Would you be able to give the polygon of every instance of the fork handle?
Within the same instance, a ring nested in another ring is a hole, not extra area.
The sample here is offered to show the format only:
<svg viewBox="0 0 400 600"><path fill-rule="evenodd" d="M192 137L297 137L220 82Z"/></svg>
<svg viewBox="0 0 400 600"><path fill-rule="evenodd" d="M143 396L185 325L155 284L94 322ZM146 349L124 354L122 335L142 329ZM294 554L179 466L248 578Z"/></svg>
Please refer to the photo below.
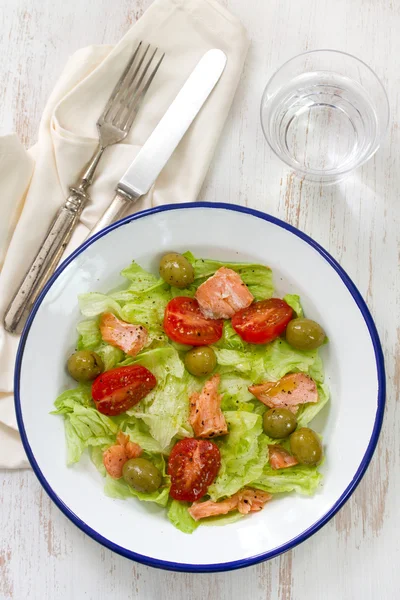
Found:
<svg viewBox="0 0 400 600"><path fill-rule="evenodd" d="M114 222L122 218L128 207L133 205L141 196L132 193L128 193L118 188L117 187L117 192L112 202L98 221L95 226L90 232L88 237L92 236Z"/></svg>
<svg viewBox="0 0 400 600"><path fill-rule="evenodd" d="M65 203L59 210L39 250L9 305L6 311L4 319L4 328L11 333L20 332L28 317L28 310L31 306L32 300L36 298L55 269L60 258L71 237L73 231L88 197L85 192L74 188Z"/></svg>

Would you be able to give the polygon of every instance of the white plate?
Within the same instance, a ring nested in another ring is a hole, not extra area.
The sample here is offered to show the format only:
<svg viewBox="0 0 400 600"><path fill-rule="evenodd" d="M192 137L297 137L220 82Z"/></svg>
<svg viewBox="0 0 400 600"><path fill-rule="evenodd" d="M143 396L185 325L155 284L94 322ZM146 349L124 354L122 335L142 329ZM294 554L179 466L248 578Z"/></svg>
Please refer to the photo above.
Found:
<svg viewBox="0 0 400 600"><path fill-rule="evenodd" d="M266 214L231 205L198 203L187 205L173 205L146 211L120 221L84 244L60 267L38 300L23 334L17 359L15 379L16 409L22 440L30 462L43 487L58 506L78 527L104 545L125 556L152 566L185 571L217 571L247 566L272 557L303 541L326 523L350 496L367 468L376 445L381 425L385 399L384 363L378 335L369 311L354 285L338 264L318 245L296 229ZM49 415L57 394L71 384L65 372L65 361L76 340L75 326L80 319L77 303L78 294L89 291L108 291L120 283L119 271L135 259L145 268L156 272L160 256L168 251L189 250L198 256L234 261L250 261L269 265L273 270L277 294L300 293L306 314L322 324L331 341L322 351L332 401L312 425L323 434L326 451L323 488L311 498L288 494L267 505L263 511L223 527L201 527L191 535L182 534L169 523L164 509L134 500L126 501L110 499L103 494L103 480L87 457L72 468L67 468L63 420Z"/></svg>

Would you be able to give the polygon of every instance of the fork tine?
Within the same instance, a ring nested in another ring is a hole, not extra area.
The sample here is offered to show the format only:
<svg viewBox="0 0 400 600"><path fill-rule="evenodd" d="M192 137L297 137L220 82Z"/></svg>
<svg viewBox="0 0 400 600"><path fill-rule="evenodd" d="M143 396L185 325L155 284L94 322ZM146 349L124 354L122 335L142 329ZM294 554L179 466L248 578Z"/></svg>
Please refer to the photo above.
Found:
<svg viewBox="0 0 400 600"><path fill-rule="evenodd" d="M121 88L123 83L131 68L142 45L142 41L140 41L130 60L128 62L120 78L114 88L112 93L109 98L107 103L103 110L102 117L104 119L107 113Z"/></svg>
<svg viewBox="0 0 400 600"><path fill-rule="evenodd" d="M148 44L147 48L146 48L144 53L133 75L132 76L123 87L121 90L120 97L120 102L121 102L127 91L135 80L140 70L149 50L150 50L150 44Z"/></svg>
<svg viewBox="0 0 400 600"><path fill-rule="evenodd" d="M158 50L158 48L156 48L145 66L139 79L139 80L135 86L138 90L146 74L155 55ZM129 86L125 95L128 95L131 90L132 92L131 87L133 86Z"/></svg>
<svg viewBox="0 0 400 600"><path fill-rule="evenodd" d="M148 45L141 57L139 53L138 59L139 57L139 63L136 65L134 60L131 64L131 67L127 72L119 87L116 94L113 99L106 113L104 113L104 120L111 122L115 121L121 107L121 101L124 97L126 91L135 79L141 67L149 49L150 45Z"/></svg>
<svg viewBox="0 0 400 600"><path fill-rule="evenodd" d="M126 76L122 82L120 87L110 106L108 111L104 118L108 120L108 121L112 120L116 124L121 108L121 103L126 94L126 92L130 87L135 80L142 65L150 47L150 43L145 50L139 61L139 62L135 68L132 68L133 74L131 75L129 71Z"/></svg>
<svg viewBox="0 0 400 600"><path fill-rule="evenodd" d="M121 123L125 121L122 117L124 113L134 100L134 94L138 91L158 49L156 48L145 65L142 72L139 75L139 67L142 66L145 55L140 62L140 64L134 75L129 82L128 86L124 86L124 90L120 94L119 102L120 106L113 120L114 125L120 127ZM145 56L150 47L150 44L146 50ZM138 75L138 81L136 81L136 75Z"/></svg>
<svg viewBox="0 0 400 600"><path fill-rule="evenodd" d="M165 56L164 52L150 75L146 83L140 92L136 92L137 97L133 99L133 102L128 104L127 108L127 112L125 120L122 125L122 129L127 132L129 131L144 98L159 68Z"/></svg>

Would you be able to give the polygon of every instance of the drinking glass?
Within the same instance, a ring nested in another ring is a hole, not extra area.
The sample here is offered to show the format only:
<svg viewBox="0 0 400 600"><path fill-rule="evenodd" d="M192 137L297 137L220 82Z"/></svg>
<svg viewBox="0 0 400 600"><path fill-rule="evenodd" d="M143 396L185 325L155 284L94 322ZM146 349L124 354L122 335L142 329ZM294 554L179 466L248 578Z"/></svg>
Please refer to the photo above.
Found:
<svg viewBox="0 0 400 600"><path fill-rule="evenodd" d="M261 123L266 140L275 154L304 179L321 183L335 183L371 158L380 146L387 130L389 118L389 106L386 92L377 75L363 62L350 54L333 50L316 50L301 54L287 61L272 77L266 85L261 102Z"/></svg>

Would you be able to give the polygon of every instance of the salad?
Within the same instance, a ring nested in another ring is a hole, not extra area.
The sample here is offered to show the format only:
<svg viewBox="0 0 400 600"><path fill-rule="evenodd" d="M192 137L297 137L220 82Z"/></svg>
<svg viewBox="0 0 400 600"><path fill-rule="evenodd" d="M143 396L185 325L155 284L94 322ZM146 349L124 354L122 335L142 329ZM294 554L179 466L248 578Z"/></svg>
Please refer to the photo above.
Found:
<svg viewBox="0 0 400 600"><path fill-rule="evenodd" d="M75 351L68 359L67 368L76 385L56 398L54 414L64 417L68 465L78 462L86 450L105 481L105 494L118 499L133 498L165 507L169 519L181 532L192 533L199 525L227 523L262 509L278 493L289 492L312 495L321 484L322 476L318 469L323 459L321 439L308 425L329 400L319 347L328 341L320 325L304 316L299 296L290 294L281 299L275 297L271 269L263 265L242 263L224 263L186 254L169 253L161 259L158 276L146 271L134 262L121 272L126 285L108 294L93 292L79 296L79 306L84 319L77 326L78 338Z"/></svg>

